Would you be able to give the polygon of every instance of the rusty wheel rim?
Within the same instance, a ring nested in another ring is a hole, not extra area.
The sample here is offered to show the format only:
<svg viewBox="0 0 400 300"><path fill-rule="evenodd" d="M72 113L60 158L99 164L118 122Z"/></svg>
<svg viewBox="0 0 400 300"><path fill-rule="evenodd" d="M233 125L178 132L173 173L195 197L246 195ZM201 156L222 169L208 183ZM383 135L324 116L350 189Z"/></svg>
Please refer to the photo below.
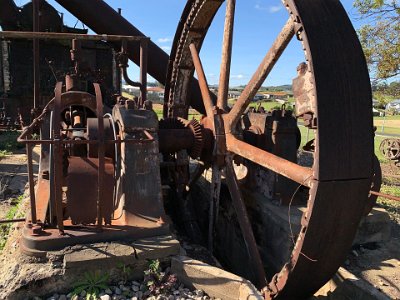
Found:
<svg viewBox="0 0 400 300"><path fill-rule="evenodd" d="M305 298L311 295L330 279L343 261L351 245L367 202L373 171L373 135L371 93L368 72L363 54L355 32L340 2L336 0L286 0L284 4L289 13L288 26L293 26L294 33L303 45L311 87L308 92L310 111L315 118L316 124L315 159L308 185L310 189L307 208L302 217L302 226L290 258L280 271L270 281L266 289L267 296L273 298ZM164 115L170 117L187 117L194 66L189 45L193 44L196 49L200 50L208 29L222 2L209 0L192 0L187 3L180 21L171 54L167 77L165 108ZM240 143L236 150L230 147L229 151L244 156ZM237 118L243 111L243 107L238 109L233 108Z"/></svg>

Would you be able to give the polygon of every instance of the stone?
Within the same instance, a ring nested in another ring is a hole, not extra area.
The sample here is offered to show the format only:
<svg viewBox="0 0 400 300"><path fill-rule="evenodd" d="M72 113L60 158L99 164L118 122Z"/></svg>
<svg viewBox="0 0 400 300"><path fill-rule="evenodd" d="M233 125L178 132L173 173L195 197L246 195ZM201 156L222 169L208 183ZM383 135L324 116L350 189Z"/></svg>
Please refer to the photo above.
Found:
<svg viewBox="0 0 400 300"><path fill-rule="evenodd" d="M134 292L138 292L139 290L139 286L135 285L132 285L132 289Z"/></svg>
<svg viewBox="0 0 400 300"><path fill-rule="evenodd" d="M132 285L134 285L140 287L140 283L136 281L132 281Z"/></svg>
<svg viewBox="0 0 400 300"><path fill-rule="evenodd" d="M112 290L108 288L108 289L105 290L105 293L109 295L112 295L113 294Z"/></svg>
<svg viewBox="0 0 400 300"><path fill-rule="evenodd" d="M63 295L63 294L59 296L58 300L67 300L67 299L66 295Z"/></svg>
<svg viewBox="0 0 400 300"><path fill-rule="evenodd" d="M116 287L115 290L115 294L120 295L122 294L122 292L120 288Z"/></svg>
<svg viewBox="0 0 400 300"><path fill-rule="evenodd" d="M80 294L81 297L85 297L87 293L84 289Z"/></svg>
<svg viewBox="0 0 400 300"><path fill-rule="evenodd" d="M135 296L130 299L132 300L138 300L138 297Z"/></svg>
<svg viewBox="0 0 400 300"><path fill-rule="evenodd" d="M101 296L100 299L103 300L111 300L111 299L110 295L106 295L108 294Z"/></svg>

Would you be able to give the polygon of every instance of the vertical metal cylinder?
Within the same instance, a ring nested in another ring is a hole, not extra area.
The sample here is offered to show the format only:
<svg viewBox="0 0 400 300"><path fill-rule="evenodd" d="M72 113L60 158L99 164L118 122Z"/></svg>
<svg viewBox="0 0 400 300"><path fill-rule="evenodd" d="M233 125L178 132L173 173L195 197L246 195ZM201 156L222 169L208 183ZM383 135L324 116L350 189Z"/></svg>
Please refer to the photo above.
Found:
<svg viewBox="0 0 400 300"><path fill-rule="evenodd" d="M31 211L31 220L33 224L36 224L37 222L36 205L35 196L34 181L33 176L32 155L32 149L33 145L29 142L27 145L26 143L27 159L28 178L29 184L30 201Z"/></svg>
<svg viewBox="0 0 400 300"><path fill-rule="evenodd" d="M140 107L142 107L144 103L147 99L147 69L148 57L147 53L148 47L148 41L147 39L143 39L140 43L140 78L141 88L140 86L141 92Z"/></svg>

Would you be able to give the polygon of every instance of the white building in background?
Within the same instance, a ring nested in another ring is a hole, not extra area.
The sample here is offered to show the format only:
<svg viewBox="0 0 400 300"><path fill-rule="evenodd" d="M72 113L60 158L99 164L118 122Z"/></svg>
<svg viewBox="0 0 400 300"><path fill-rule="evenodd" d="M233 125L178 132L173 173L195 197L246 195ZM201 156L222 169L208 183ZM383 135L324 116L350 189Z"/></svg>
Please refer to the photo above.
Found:
<svg viewBox="0 0 400 300"><path fill-rule="evenodd" d="M387 104L385 109L388 110L394 110L398 113L400 113L400 99L397 99L392 101Z"/></svg>

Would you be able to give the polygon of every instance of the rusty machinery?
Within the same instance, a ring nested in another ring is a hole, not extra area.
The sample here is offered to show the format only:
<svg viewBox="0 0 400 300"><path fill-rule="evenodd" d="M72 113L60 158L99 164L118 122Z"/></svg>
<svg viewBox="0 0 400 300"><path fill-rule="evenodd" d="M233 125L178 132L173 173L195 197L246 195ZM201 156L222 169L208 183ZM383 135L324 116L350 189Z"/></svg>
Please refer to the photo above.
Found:
<svg viewBox="0 0 400 300"><path fill-rule="evenodd" d="M57 83L54 98L18 139L27 144L29 178L32 211L23 233L22 246L32 253L54 249L73 244L157 235L169 232L162 200L162 186L170 185L185 230L193 239L206 240L211 251L219 243L215 238L216 224L230 221L219 216L221 183L226 183L244 242L244 251L250 260L253 281L264 293L266 298L286 299L305 298L311 295L330 279L344 260L353 240L361 217L369 210L376 199L370 195L371 186L376 190L379 183L379 167L374 167L371 89L365 60L355 32L340 2L336 0L285 0L283 4L289 13L287 22L236 103L230 108L227 103L235 8L235 0L227 0L221 72L218 95L210 93L199 54L208 29L223 1L207 0L189 0L179 23L169 60L158 48L102 1L96 1L97 10L84 9L94 1L56 0L98 33L133 35L137 36L96 36L120 48L119 66L125 76L128 56L141 66L141 82L132 84L141 87L141 97L135 101L116 96L112 110L103 105L101 86L80 76L79 69L63 83ZM247 188L265 189L269 200L274 199L286 206L302 200L306 205L301 220L301 228L293 237L294 246L290 254L276 270L263 263L257 243L263 233L254 230L255 225L248 213L242 193ZM296 104L294 112L282 109L267 113L260 111L247 111L250 102L293 37L297 38L304 50L306 62L299 65L293 87ZM192 187L205 169L212 169L210 198L205 200L208 216L197 214L190 199ZM164 120L158 121L150 102L145 100L146 71L165 85ZM301 141L296 119L302 120L307 127L315 132L315 139L307 146L313 157L313 165L308 167L297 164L297 150ZM33 144L42 144L39 176L35 195L31 161ZM89 39L89 36L67 36L32 33L37 38ZM205 114L201 121L187 120L189 106ZM37 140L32 134L34 127L41 127L41 136ZM247 172L239 179L238 165L246 166ZM90 95L84 88L93 84L95 93ZM276 273L266 277L265 269ZM301 188L299 200L293 198ZM191 173L191 161L196 166ZM192 77L197 72L198 82Z"/></svg>
<svg viewBox="0 0 400 300"><path fill-rule="evenodd" d="M379 148L381 153L389 160L394 161L395 165L399 167L400 167L400 139L392 138L385 138L381 143Z"/></svg>

